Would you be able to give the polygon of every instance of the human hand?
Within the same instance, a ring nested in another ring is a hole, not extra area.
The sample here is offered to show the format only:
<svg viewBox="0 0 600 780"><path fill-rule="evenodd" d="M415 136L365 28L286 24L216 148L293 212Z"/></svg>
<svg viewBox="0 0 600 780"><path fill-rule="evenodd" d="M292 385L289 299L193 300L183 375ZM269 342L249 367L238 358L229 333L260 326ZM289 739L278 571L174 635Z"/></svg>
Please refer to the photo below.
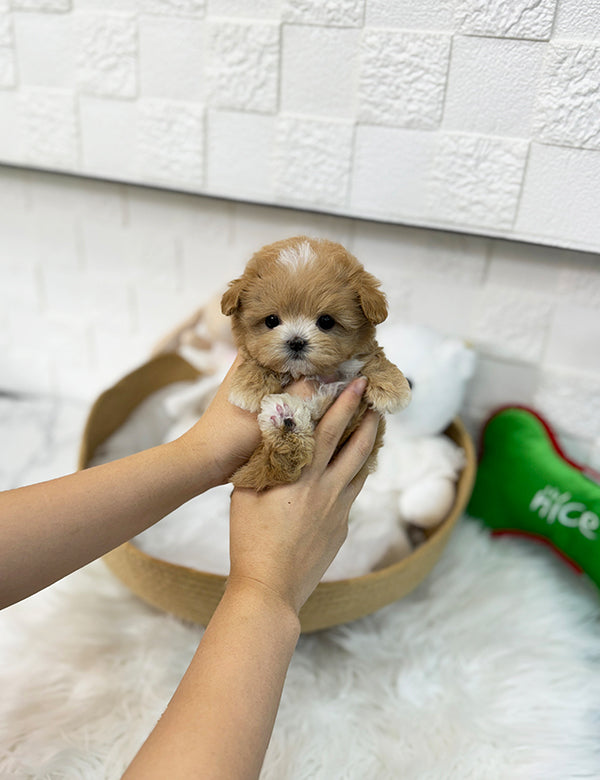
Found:
<svg viewBox="0 0 600 780"><path fill-rule="evenodd" d="M229 402L229 397L233 375L242 362L242 358L238 355L220 386L215 396L198 422L179 439L191 454L191 459L201 466L204 476L200 484L202 490L218 485L226 483L233 473L248 460L260 442L261 435L255 414L244 410ZM312 383L303 379L286 386L286 391L301 397L309 397L313 391Z"/></svg>
<svg viewBox="0 0 600 780"><path fill-rule="evenodd" d="M312 463L305 468L299 480L293 484L277 486L260 493L247 489L236 488L232 495L230 517L230 547L231 567L228 587L258 587L278 597L297 614L326 571L346 537L349 511L367 476L366 461L373 448L380 416L369 410L359 426L333 460L335 449L361 398L365 384L364 380L356 380L347 387L318 424L315 433L315 449Z"/></svg>

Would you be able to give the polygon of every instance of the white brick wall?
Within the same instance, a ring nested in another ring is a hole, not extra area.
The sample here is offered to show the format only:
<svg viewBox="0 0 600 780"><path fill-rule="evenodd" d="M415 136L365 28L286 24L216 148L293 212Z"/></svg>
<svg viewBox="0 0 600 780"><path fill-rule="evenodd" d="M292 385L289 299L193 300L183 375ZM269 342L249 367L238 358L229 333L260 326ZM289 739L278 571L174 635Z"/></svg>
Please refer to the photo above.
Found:
<svg viewBox="0 0 600 780"><path fill-rule="evenodd" d="M536 132L539 140L547 143L587 149L600 149L600 43L592 45L569 41L549 44L539 85L536 110Z"/></svg>
<svg viewBox="0 0 600 780"><path fill-rule="evenodd" d="M498 0L458 0L455 19L459 30L467 34L529 39L546 39L550 36L555 9L556 0Z"/></svg>
<svg viewBox="0 0 600 780"><path fill-rule="evenodd" d="M277 208L0 166L0 391L52 392L89 399L146 358L154 343L240 272L251 252L269 241L303 232L342 241L381 279L390 300L391 319L422 323L470 341L478 350L480 361L462 414L474 432L490 410L504 403L526 403L543 412L557 429L572 455L600 468L600 255L485 237L379 223L284 208ZM421 133L382 127L383 133Z"/></svg>
<svg viewBox="0 0 600 780"><path fill-rule="evenodd" d="M338 207L342 212L347 204L350 181L349 166L352 155L354 128L350 122L306 118L294 115L282 115L277 123L274 152L274 165L276 169L275 191L287 203L305 204L308 199L317 207Z"/></svg>
<svg viewBox="0 0 600 780"><path fill-rule="evenodd" d="M359 107L359 120L366 125L387 125L411 128L433 129L439 126L442 115L446 77L449 60L451 38L445 35L423 33L419 31L406 31L366 29L363 35L360 62Z"/></svg>
<svg viewBox="0 0 600 780"><path fill-rule="evenodd" d="M74 14L77 57L76 66L77 83L81 93L105 97L134 98L138 93L137 61L138 57L137 26L136 19L133 15L107 14L102 12Z"/></svg>
<svg viewBox="0 0 600 780"><path fill-rule="evenodd" d="M295 206L336 214L449 229L600 252L600 0L221 0L1 0L0 5L0 161L274 205Z"/></svg>

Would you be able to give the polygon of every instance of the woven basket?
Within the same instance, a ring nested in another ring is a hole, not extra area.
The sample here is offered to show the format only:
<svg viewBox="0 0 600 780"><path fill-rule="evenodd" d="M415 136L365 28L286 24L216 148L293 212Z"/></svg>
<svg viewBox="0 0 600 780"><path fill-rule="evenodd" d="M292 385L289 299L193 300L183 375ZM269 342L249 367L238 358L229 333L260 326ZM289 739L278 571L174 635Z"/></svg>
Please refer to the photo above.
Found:
<svg viewBox="0 0 600 780"><path fill-rule="evenodd" d="M458 482L455 503L449 515L421 546L400 562L360 577L319 584L302 609L300 616L303 632L312 632L351 621L371 613L407 595L426 577L438 560L458 519L465 508L471 494L476 468L473 444L460 420L456 419L445 433L465 450L467 462ZM105 556L104 560L112 572L132 591L149 604L185 620L207 625L224 591L226 577L204 572L158 559L143 552L131 543L126 543ZM189 363L175 353L167 353L151 359L100 395L92 407L84 430L79 457L79 469L86 468L92 460L97 447L121 426L132 412L145 398L170 383L195 380L200 374Z"/></svg>

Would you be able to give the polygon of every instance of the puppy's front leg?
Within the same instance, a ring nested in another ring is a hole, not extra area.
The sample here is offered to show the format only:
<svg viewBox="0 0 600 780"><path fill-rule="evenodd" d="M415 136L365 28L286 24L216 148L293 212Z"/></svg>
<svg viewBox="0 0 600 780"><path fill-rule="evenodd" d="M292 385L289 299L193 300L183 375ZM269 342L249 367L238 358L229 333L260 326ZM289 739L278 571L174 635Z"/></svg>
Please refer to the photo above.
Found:
<svg viewBox="0 0 600 780"><path fill-rule="evenodd" d="M229 402L241 408L254 413L260 410L263 396L281 391L281 383L277 375L266 370L252 359L248 358L244 360L233 375L229 396Z"/></svg>
<svg viewBox="0 0 600 780"><path fill-rule="evenodd" d="M314 445L313 431L314 425L310 409L303 400L286 393L269 395L263 399L258 421L263 437L261 443L246 465L239 469L232 477L232 483L239 487L248 487L261 490L274 485L294 482L299 478L302 470L312 460Z"/></svg>
<svg viewBox="0 0 600 780"><path fill-rule="evenodd" d="M411 393L408 382L400 370L381 354L375 356L365 364L362 371L363 375L369 379L364 398L372 408L381 413L393 413L406 407L410 401Z"/></svg>

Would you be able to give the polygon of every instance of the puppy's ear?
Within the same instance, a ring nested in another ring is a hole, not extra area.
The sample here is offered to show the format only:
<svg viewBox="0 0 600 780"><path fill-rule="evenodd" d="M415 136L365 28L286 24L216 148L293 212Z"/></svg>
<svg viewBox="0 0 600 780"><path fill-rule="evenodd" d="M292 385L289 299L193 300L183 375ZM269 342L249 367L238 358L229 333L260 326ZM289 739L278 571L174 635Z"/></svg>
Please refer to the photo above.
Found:
<svg viewBox="0 0 600 780"><path fill-rule="evenodd" d="M387 301L385 295L380 289L380 283L375 277L366 271L362 271L358 277L355 289L357 293L362 310L368 320L374 325L380 324L387 318L388 312Z"/></svg>
<svg viewBox="0 0 600 780"><path fill-rule="evenodd" d="M243 278L239 278L232 281L223 295L221 301L221 310L224 315L230 316L241 307L241 297L243 289Z"/></svg>

